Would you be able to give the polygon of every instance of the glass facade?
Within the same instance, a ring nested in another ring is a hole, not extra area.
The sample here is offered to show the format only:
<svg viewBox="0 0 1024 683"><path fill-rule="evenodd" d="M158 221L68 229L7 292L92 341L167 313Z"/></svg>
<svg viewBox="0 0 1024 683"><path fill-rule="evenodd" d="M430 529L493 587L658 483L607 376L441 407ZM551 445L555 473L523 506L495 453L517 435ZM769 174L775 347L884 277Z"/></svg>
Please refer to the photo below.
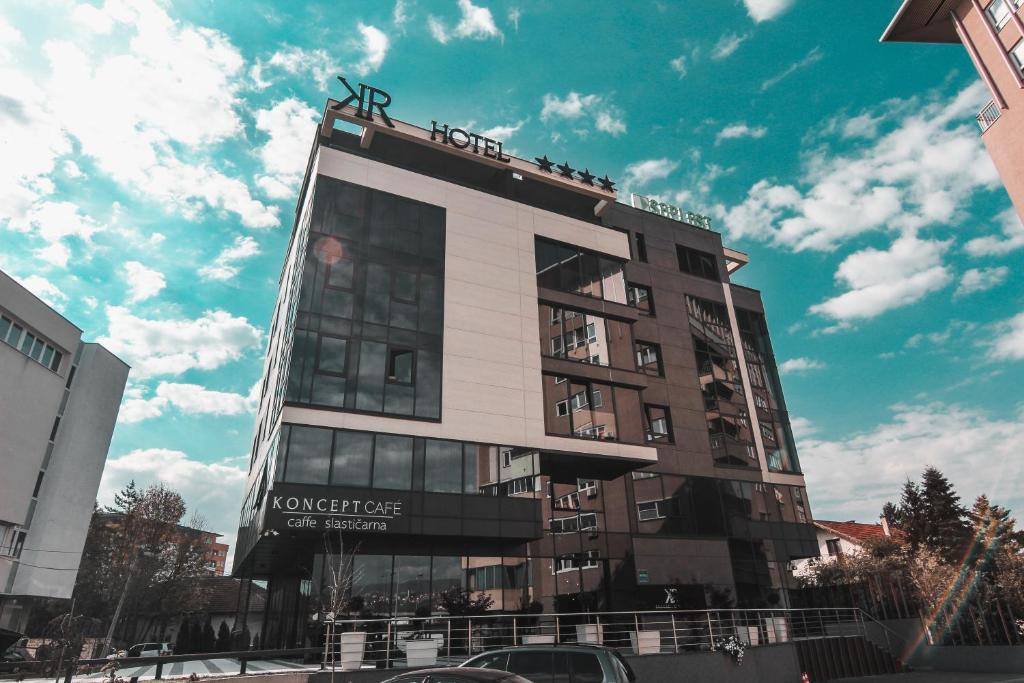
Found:
<svg viewBox="0 0 1024 683"><path fill-rule="evenodd" d="M324 484L377 490L418 491L494 496L531 495L540 489L538 481L538 455L536 450L464 442L286 424L281 430L279 455L276 459L275 481L300 484Z"/></svg>
<svg viewBox="0 0 1024 683"><path fill-rule="evenodd" d="M546 433L553 435L591 439L614 440L639 444L645 441L639 391L635 389L604 383L549 374L544 374L543 381Z"/></svg>
<svg viewBox="0 0 1024 683"><path fill-rule="evenodd" d="M687 296L686 302L710 442L713 458L717 465L745 467L758 467L758 462L740 370L727 309L724 304Z"/></svg>
<svg viewBox="0 0 1024 683"><path fill-rule="evenodd" d="M541 302L540 307L540 339L542 355L597 365L635 370L632 337L630 323Z"/></svg>
<svg viewBox="0 0 1024 683"><path fill-rule="evenodd" d="M321 176L317 183L300 291L286 400L292 403L426 419L439 419L443 302L444 210L438 207Z"/></svg>
<svg viewBox="0 0 1024 683"><path fill-rule="evenodd" d="M758 313L737 308L736 314L754 401L756 408L769 468L776 471L791 472L801 472L790 424L781 389L781 384L764 316Z"/></svg>

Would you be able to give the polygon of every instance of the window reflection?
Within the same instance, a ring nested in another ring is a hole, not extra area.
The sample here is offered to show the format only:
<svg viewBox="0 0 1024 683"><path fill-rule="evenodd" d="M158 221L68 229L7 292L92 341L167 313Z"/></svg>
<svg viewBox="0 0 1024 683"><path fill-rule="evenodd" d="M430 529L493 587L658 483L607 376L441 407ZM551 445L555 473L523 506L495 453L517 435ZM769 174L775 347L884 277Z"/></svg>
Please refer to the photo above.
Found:
<svg viewBox="0 0 1024 683"><path fill-rule="evenodd" d="M686 298L700 384L704 399L705 412L713 458L717 464L754 467L758 464L732 331L725 305L688 296Z"/></svg>
<svg viewBox="0 0 1024 683"><path fill-rule="evenodd" d="M631 329L628 323L562 307L541 303L539 309L540 341L543 355L596 365L611 366L632 370L635 365L630 351L631 339Z"/></svg>
<svg viewBox="0 0 1024 683"><path fill-rule="evenodd" d="M621 262L577 247L565 245L538 238L535 242L535 253L538 287L573 293L625 303L625 287L623 279Z"/></svg>

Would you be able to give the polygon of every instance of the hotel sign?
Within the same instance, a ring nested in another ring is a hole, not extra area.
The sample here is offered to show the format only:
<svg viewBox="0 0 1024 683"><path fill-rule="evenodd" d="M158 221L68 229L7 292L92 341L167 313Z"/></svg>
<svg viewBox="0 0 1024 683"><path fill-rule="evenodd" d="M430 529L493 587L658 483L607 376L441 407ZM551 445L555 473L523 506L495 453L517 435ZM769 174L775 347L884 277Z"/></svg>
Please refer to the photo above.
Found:
<svg viewBox="0 0 1024 683"><path fill-rule="evenodd" d="M712 226L710 217L697 213L686 211L676 206L637 194L633 193L630 198L633 207L700 228L712 231Z"/></svg>

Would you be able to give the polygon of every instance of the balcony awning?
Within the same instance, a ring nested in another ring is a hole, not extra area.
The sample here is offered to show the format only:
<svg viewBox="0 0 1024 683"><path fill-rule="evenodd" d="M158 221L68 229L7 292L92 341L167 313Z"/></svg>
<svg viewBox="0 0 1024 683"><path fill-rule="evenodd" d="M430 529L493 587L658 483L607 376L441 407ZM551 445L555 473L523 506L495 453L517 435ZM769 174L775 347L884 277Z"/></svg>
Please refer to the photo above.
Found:
<svg viewBox="0 0 1024 683"><path fill-rule="evenodd" d="M960 42L949 14L960 4L960 0L905 0L880 38L880 42L954 43Z"/></svg>

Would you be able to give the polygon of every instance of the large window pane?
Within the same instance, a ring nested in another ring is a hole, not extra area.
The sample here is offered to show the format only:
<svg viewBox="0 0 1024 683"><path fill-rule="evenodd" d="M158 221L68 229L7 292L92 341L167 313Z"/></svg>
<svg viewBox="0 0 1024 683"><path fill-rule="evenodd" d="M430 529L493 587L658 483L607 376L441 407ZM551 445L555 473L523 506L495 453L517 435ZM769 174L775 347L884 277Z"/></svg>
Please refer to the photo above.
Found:
<svg viewBox="0 0 1024 683"><path fill-rule="evenodd" d="M294 425L291 430L286 464L285 481L294 483L325 484L328 480L331 457L332 430L326 429Z"/></svg>
<svg viewBox="0 0 1024 683"><path fill-rule="evenodd" d="M427 556L405 556L397 555L394 562L394 589L397 614L413 615L418 612L425 616L430 613L431 601L430 591L431 569L431 558Z"/></svg>
<svg viewBox="0 0 1024 683"><path fill-rule="evenodd" d="M412 454L413 438L390 435L377 435L373 469L373 488L408 490L411 486L412 474Z"/></svg>
<svg viewBox="0 0 1024 683"><path fill-rule="evenodd" d="M328 372L342 374L346 373L347 359L347 340L338 338L337 337L321 337L321 343L318 361L318 370L322 372Z"/></svg>
<svg viewBox="0 0 1024 683"><path fill-rule="evenodd" d="M356 409L377 412L381 411L383 406L383 393L385 378L387 348L386 344L364 340L361 344L358 381L358 390L356 404Z"/></svg>
<svg viewBox="0 0 1024 683"><path fill-rule="evenodd" d="M389 614L392 608L392 588L393 568L391 555L370 555L356 554L353 559L352 569L353 576L350 603L350 609L354 614L365 610L377 614Z"/></svg>
<svg viewBox="0 0 1024 683"><path fill-rule="evenodd" d="M462 443L445 441L427 440L426 445L424 479L424 491L459 493L462 489Z"/></svg>
<svg viewBox="0 0 1024 683"><path fill-rule="evenodd" d="M371 469L373 447L373 434L358 432L337 431L334 442L333 465L331 476L331 484L337 485L359 487L370 487Z"/></svg>

